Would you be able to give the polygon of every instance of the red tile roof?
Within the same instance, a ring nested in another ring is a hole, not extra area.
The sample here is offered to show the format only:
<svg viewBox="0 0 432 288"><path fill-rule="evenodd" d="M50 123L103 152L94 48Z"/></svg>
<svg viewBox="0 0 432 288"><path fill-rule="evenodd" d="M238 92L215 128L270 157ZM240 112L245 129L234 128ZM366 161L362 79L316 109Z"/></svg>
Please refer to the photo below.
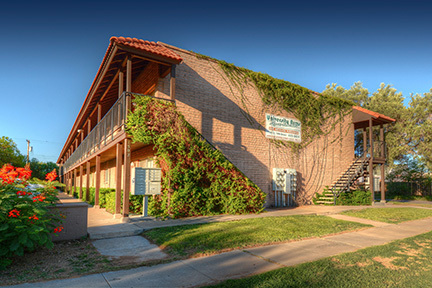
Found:
<svg viewBox="0 0 432 288"><path fill-rule="evenodd" d="M181 62L182 58L174 52L166 47L157 43L143 40L135 38L126 37L111 37L109 41L122 45L141 50L161 56L175 60Z"/></svg>
<svg viewBox="0 0 432 288"><path fill-rule="evenodd" d="M376 112L371 111L361 107L357 106L353 106L353 109L358 110L358 111L366 113L374 117L375 118L386 121L387 122L395 122L396 120L392 118Z"/></svg>

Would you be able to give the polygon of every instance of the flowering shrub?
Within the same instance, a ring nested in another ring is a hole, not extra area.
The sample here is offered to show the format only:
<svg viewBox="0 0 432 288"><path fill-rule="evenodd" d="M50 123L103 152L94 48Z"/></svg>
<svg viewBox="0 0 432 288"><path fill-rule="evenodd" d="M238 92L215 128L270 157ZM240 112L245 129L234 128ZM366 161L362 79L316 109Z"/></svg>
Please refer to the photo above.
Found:
<svg viewBox="0 0 432 288"><path fill-rule="evenodd" d="M46 186L35 191L27 191L25 187L27 186L27 181L31 175L31 171L28 166L24 168L16 168L10 165L4 165L0 170L0 269L5 267L11 263L11 257L15 255L21 256L27 251L31 251L39 247L44 246L49 248L53 246L50 235L53 232L60 232L63 228L62 226L54 227L53 222L60 222L60 217L51 213L47 207L58 201L56 188L50 183L57 177L55 171L48 173Z"/></svg>

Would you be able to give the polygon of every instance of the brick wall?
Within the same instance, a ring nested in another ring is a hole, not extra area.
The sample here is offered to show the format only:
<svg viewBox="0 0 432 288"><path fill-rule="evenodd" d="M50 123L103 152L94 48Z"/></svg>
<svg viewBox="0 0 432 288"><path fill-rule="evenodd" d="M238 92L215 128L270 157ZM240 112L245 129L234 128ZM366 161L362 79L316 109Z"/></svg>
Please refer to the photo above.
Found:
<svg viewBox="0 0 432 288"><path fill-rule="evenodd" d="M215 61L203 59L199 59L189 52L172 46L167 45L183 58L183 62L177 67L176 84L176 104L179 110L190 124L194 126L206 139L223 152L225 156L268 195L268 204L274 203L271 188L272 168L293 168L297 170L298 176L298 195L297 199L299 204L311 204L311 199L316 192L321 192L326 185L330 185L338 175L347 169L354 156L354 133L351 114L347 115L342 123L328 135L317 139L297 155L294 155L290 148L278 147L265 137L265 113L293 118L293 115L277 107L264 106L260 96L253 85L244 86L244 98L234 87ZM169 76L159 81L155 96L160 97L169 97ZM342 138L338 140L342 133Z"/></svg>

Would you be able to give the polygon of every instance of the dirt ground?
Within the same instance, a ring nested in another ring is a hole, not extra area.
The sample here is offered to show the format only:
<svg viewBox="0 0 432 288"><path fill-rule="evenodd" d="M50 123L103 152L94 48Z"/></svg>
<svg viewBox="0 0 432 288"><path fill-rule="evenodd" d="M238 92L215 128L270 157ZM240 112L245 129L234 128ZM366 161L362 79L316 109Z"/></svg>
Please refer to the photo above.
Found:
<svg viewBox="0 0 432 288"><path fill-rule="evenodd" d="M127 268L137 266L133 259L120 259L108 260L108 258L100 254L94 247L89 239L83 240L55 242L53 249L42 248L34 252L27 253L23 256L14 258L12 264L6 270L0 271L0 281L1 285L10 285L28 282L42 281L52 279L76 277L82 275Z"/></svg>

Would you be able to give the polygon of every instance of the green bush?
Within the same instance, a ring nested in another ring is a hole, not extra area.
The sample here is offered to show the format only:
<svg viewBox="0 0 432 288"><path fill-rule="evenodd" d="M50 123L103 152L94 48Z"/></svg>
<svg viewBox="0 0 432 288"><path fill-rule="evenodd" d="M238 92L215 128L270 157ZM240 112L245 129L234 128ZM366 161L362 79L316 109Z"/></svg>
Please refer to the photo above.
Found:
<svg viewBox="0 0 432 288"><path fill-rule="evenodd" d="M371 194L369 191L361 190L353 190L355 191L351 191L345 192L340 194L336 201L336 204L339 205L355 206L360 205L371 205Z"/></svg>
<svg viewBox="0 0 432 288"><path fill-rule="evenodd" d="M173 103L165 102L151 98L136 95L134 100L135 108L128 116L128 132L133 136L133 141L155 146L155 153L159 165L162 169L162 193L149 201L149 212L155 216L164 216L181 217L205 215L257 213L262 212L265 199L265 193L236 168L232 163L228 161L220 151L212 147L184 118L177 110Z"/></svg>
<svg viewBox="0 0 432 288"><path fill-rule="evenodd" d="M57 190L52 186L51 182L45 182L45 188L39 188L34 191L29 191L24 187L28 184L22 179L26 179L32 174L30 170L22 168L15 168L9 165L5 165L0 171L0 269L4 268L12 262L11 258L15 255L21 256L27 251L31 251L42 246L52 248L53 246L50 233L62 231L63 227L55 227L55 223L61 223L61 218L53 213L47 208L57 201Z"/></svg>
<svg viewBox="0 0 432 288"><path fill-rule="evenodd" d="M107 212L114 213L115 209L115 188L100 188L99 193L99 206L102 208L106 208ZM142 214L143 202L143 195L130 195L129 202L130 200L129 209L130 213L137 214ZM95 205L95 187L89 187L89 201L85 201L88 203L91 205ZM123 190L121 193L121 203L123 206ZM84 188L83 193L83 200L85 200L86 192Z"/></svg>

